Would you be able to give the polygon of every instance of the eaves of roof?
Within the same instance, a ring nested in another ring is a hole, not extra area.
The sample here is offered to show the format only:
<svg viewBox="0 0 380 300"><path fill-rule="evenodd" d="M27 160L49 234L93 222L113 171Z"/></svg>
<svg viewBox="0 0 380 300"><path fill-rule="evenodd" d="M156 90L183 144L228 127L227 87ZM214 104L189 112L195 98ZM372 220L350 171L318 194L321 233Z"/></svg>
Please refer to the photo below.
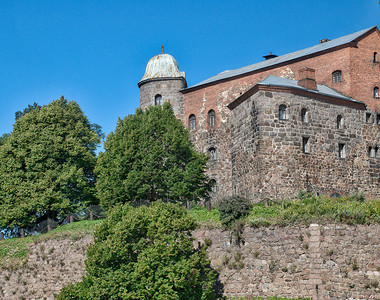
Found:
<svg viewBox="0 0 380 300"><path fill-rule="evenodd" d="M377 26L374 26L369 28L320 44L301 50L287 54L244 67L234 70L230 70L222 72L197 84L182 90L181 92L186 93L214 84L231 80L267 70L298 61L303 60L320 55L346 47L355 47L358 41L374 31L378 31Z"/></svg>

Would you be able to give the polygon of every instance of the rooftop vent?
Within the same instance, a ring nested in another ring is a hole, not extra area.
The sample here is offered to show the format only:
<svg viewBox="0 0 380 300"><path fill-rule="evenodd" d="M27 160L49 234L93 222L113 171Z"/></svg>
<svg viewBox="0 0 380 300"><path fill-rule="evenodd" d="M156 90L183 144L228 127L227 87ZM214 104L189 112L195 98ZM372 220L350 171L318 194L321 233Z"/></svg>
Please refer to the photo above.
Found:
<svg viewBox="0 0 380 300"><path fill-rule="evenodd" d="M271 51L269 55L266 55L262 57L265 58L265 60L271 59L279 56L272 54Z"/></svg>
<svg viewBox="0 0 380 300"><path fill-rule="evenodd" d="M329 39L323 39L318 42L322 43L320 44L328 42L331 40Z"/></svg>

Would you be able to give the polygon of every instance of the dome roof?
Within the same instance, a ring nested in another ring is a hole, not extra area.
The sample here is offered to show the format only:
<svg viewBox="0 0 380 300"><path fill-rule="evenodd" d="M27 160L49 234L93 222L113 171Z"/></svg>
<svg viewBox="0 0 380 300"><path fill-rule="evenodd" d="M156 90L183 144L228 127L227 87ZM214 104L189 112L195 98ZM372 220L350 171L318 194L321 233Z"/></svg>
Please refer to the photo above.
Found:
<svg viewBox="0 0 380 300"><path fill-rule="evenodd" d="M145 73L143 77L140 81L139 84L143 81L150 79L169 78L177 78L181 77L185 78L185 73L180 71L177 62L174 57L168 54L159 54L150 59L146 67Z"/></svg>

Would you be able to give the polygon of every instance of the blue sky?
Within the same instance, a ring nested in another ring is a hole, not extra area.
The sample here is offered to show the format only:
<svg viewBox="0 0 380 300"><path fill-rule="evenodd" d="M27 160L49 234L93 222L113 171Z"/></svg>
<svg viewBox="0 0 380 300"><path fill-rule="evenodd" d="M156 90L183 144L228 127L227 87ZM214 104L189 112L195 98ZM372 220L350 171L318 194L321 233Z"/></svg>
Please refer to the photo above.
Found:
<svg viewBox="0 0 380 300"><path fill-rule="evenodd" d="M0 28L1 32L0 55L0 134L11 132L14 122L14 113L32 103L47 104L63 95L68 99L77 101L91 121L101 125L106 135L115 129L117 118L132 114L139 105L139 90L136 84L144 74L146 64L151 57L160 53L162 43L166 52L175 57L182 71L186 72L189 87L226 69L233 69L261 61L263 56L270 52L281 55L315 45L323 38L332 39L376 25L380 28L380 6L378 0L368 0L268 1L242 0L197 1L95 1L77 0L73 1L39 0L30 1L2 0L0 4Z"/></svg>

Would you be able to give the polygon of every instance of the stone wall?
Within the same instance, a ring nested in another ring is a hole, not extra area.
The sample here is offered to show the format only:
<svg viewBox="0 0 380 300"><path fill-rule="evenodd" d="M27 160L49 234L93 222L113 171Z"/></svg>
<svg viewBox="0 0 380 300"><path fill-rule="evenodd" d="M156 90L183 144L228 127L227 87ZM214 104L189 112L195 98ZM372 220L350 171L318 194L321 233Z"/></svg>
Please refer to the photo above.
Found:
<svg viewBox="0 0 380 300"><path fill-rule="evenodd" d="M255 201L266 198L278 198L293 197L301 190L305 190L319 194L349 194L357 190L364 190L369 197L380 197L380 152L376 158L370 158L368 154L369 145L379 147L380 135L380 125L366 123L365 118L367 111L353 107L340 105L285 92L259 91L233 109L230 117L231 131L233 183L236 193L242 195ZM286 105L286 116L284 120L279 119L279 105ZM303 123L301 116L301 109L307 109L307 119ZM339 157L339 144L344 145L345 157ZM308 139L308 151L303 152L303 138ZM337 129L337 119L338 115L342 116L342 127Z"/></svg>
<svg viewBox="0 0 380 300"><path fill-rule="evenodd" d="M330 224L321 226L313 223L310 227L300 226L260 228L246 227L243 233L243 243L236 245L234 237L228 232L217 229L209 230L197 230L194 234L197 240L205 242L212 245L208 249L212 267L220 272L219 278L224 287L224 295L237 296L259 296L306 297L314 299L380 299L380 225L364 226L366 225L355 226Z"/></svg>

